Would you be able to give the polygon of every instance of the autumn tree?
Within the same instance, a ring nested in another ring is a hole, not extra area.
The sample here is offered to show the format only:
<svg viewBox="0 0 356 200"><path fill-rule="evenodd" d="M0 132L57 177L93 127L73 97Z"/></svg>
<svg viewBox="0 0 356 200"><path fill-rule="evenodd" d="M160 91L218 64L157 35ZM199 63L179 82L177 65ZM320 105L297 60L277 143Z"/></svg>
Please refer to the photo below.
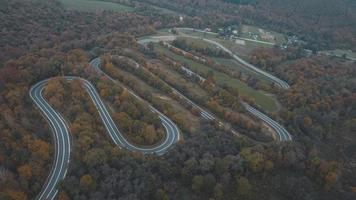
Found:
<svg viewBox="0 0 356 200"><path fill-rule="evenodd" d="M192 189L193 191L198 193L202 192L202 191L204 184L204 177L200 175L196 175L198 176L194 176L192 180Z"/></svg>
<svg viewBox="0 0 356 200"><path fill-rule="evenodd" d="M250 194L250 192L252 188L252 187L247 178L243 177L237 177L236 180L236 191L239 196L246 198L248 198Z"/></svg>
<svg viewBox="0 0 356 200"><path fill-rule="evenodd" d="M92 177L90 176L92 175L86 174L82 176L81 175L80 182L80 186L81 186L86 190L95 190L96 184Z"/></svg>
<svg viewBox="0 0 356 200"><path fill-rule="evenodd" d="M26 164L21 166L17 169L21 177L27 180L30 180L32 176L32 169L30 165Z"/></svg>

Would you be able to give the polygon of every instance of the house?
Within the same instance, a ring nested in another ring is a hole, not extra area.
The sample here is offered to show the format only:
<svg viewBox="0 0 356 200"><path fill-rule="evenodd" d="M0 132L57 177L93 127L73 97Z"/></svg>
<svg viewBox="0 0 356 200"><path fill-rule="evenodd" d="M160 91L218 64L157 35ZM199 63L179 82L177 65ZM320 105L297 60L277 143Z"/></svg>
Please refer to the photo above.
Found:
<svg viewBox="0 0 356 200"><path fill-rule="evenodd" d="M180 22L183 22L184 19L183 16L180 15L179 18Z"/></svg>

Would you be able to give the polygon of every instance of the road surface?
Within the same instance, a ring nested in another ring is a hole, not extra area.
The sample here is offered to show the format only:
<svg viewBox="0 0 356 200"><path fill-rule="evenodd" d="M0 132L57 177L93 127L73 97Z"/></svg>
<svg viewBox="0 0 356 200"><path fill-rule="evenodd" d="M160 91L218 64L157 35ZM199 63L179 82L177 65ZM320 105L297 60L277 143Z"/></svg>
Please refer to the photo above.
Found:
<svg viewBox="0 0 356 200"><path fill-rule="evenodd" d="M281 141L292 141L292 137L288 131L282 126L275 121L271 119L271 118L259 111L255 108L244 102L242 102L242 104L245 108L248 111L252 114L266 123L275 130L278 135L278 140Z"/></svg>
<svg viewBox="0 0 356 200"><path fill-rule="evenodd" d="M53 132L55 143L55 157L53 166L50 174L41 192L37 198L41 200L44 199L46 200L54 198L58 192L57 186L59 182L65 178L69 164L71 149L69 130L64 120L48 103L43 97L42 92L50 79L47 79L36 84L31 88L29 94L35 105L39 108L50 125ZM159 113L159 118L161 119L162 123L166 130L166 136L164 141L155 147L149 148L142 148L135 146L126 140L125 138L119 130L111 117L105 105L101 99L94 86L87 80L77 77L66 76L64 77L68 82L78 78L83 84L83 86L93 102L99 113L101 119L105 126L110 137L116 145L123 147L131 151L136 151L144 153L144 154L153 153L160 155L164 154L171 146L179 140L179 131L176 125L169 119L165 116Z"/></svg>
<svg viewBox="0 0 356 200"><path fill-rule="evenodd" d="M45 80L38 83L32 87L29 94L31 98L36 105L41 111L49 123L51 127L54 136L55 146L55 157L53 166L50 175L47 180L38 198L39 200L46 199L53 199L58 192L57 186L58 182L62 180L66 175L69 163L71 147L70 141L69 130L65 122L61 116L52 108L42 96L42 92L45 86L48 82L48 80Z"/></svg>

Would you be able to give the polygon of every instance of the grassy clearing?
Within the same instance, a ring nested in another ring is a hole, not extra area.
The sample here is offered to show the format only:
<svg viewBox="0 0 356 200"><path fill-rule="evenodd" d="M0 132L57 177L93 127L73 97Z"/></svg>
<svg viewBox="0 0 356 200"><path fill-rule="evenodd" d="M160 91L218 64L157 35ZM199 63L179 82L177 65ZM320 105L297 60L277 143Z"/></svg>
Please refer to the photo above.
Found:
<svg viewBox="0 0 356 200"><path fill-rule="evenodd" d="M251 34L254 34L258 36L257 40L279 44L283 44L285 41L285 37L283 34L272 31L266 30L263 29L255 26L245 25L244 26L243 24L242 29L241 37L245 38L254 39L256 38L251 37ZM269 38L267 37L269 36L273 36L274 38L275 39Z"/></svg>
<svg viewBox="0 0 356 200"><path fill-rule="evenodd" d="M201 39L191 38L187 37L179 37L183 39L184 38L185 41L192 46L199 48L209 48L213 49L216 48L214 45L207 42Z"/></svg>
<svg viewBox="0 0 356 200"><path fill-rule="evenodd" d="M274 82L272 81L266 77L254 71L249 68L245 67L244 66L233 59L220 58L216 57L211 57L214 61L223 65L229 68L230 69L239 71L244 75L250 75L253 77L257 78L257 79L262 81L267 84L270 84Z"/></svg>
<svg viewBox="0 0 356 200"><path fill-rule="evenodd" d="M165 14L169 14L178 15L180 14L176 12L176 11L161 7L153 5L149 5L152 7L160 11Z"/></svg>
<svg viewBox="0 0 356 200"><path fill-rule="evenodd" d="M245 41L245 44L238 44L233 40L228 40L222 39L210 34L206 34L198 32L191 32L193 33L188 35L190 36L194 36L202 38L206 38L217 42L229 49L234 53L240 56L245 59L247 58L251 51L259 47L264 47L269 48L273 47L271 45L258 43L247 41ZM186 37L183 35L179 35L180 38L183 38L188 41L193 43L197 43L199 46L206 47L216 48L216 46L212 44L201 39L195 38ZM162 31L161 34L163 34Z"/></svg>
<svg viewBox="0 0 356 200"><path fill-rule="evenodd" d="M352 60L356 61L356 52L353 52L350 50L334 49L336 50L330 50L322 51L319 53L331 56L341 57L339 58L346 57L344 58Z"/></svg>
<svg viewBox="0 0 356 200"><path fill-rule="evenodd" d="M67 9L82 11L87 12L94 12L100 10L107 10L119 12L130 12L134 10L134 8L124 5L117 3L108 2L96 0L59 0L64 6Z"/></svg>
<svg viewBox="0 0 356 200"><path fill-rule="evenodd" d="M267 111L275 111L277 108L277 104L276 100L272 97L267 95L262 92L249 87L244 83L236 79L232 78L226 74L217 71L209 67L193 61L182 56L175 54L171 52L167 49L158 45L156 47L158 51L175 60L179 61L183 63L187 63L190 67L192 69L198 72L198 73L205 74L211 71L214 73L214 77L217 83L217 84L221 85L226 84L233 87L237 88L239 92L243 95L247 96L255 100L255 102Z"/></svg>
<svg viewBox="0 0 356 200"><path fill-rule="evenodd" d="M171 29L166 28L164 29L157 30L156 34L154 34L154 36L169 35L174 35L168 31Z"/></svg>
<svg viewBox="0 0 356 200"><path fill-rule="evenodd" d="M181 29L179 31L181 34L182 35L186 34L191 36L195 36L205 38L210 38L208 39L215 38L218 36L215 34L207 33L195 31L191 30Z"/></svg>

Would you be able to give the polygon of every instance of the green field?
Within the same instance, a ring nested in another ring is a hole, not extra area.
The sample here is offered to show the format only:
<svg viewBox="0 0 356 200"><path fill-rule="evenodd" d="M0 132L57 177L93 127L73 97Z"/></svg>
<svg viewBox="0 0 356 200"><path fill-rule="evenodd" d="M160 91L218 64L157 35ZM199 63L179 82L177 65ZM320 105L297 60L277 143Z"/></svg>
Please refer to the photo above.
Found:
<svg viewBox="0 0 356 200"><path fill-rule="evenodd" d="M176 12L176 11L161 7L153 5L149 5L152 7L162 12L162 13L169 14L178 15L180 14Z"/></svg>
<svg viewBox="0 0 356 200"><path fill-rule="evenodd" d="M265 76L262 75L254 71L249 68L244 66L233 59L220 58L216 57L211 57L214 61L223 65L229 68L230 69L239 71L243 74L250 75L263 82L264 83L269 84L273 83L273 81Z"/></svg>
<svg viewBox="0 0 356 200"><path fill-rule="evenodd" d="M215 45L212 44L205 41L201 39L192 38L186 37L180 37L178 38L184 39L187 43L188 44L191 46L198 48L207 48L214 49L216 48Z"/></svg>
<svg viewBox="0 0 356 200"><path fill-rule="evenodd" d="M209 67L193 61L182 56L175 54L171 52L167 49L161 46L156 45L156 49L160 52L173 59L179 61L183 63L187 63L191 69L196 71L199 73L205 74L211 71L214 73L214 77L217 83L217 84L221 85L226 84L232 87L237 88L239 92L243 95L247 96L255 100L256 104L260 105L264 109L267 111L275 111L277 108L277 104L276 100L272 97L267 95L262 92L249 87L244 83L227 75L227 74L219 72Z"/></svg>
<svg viewBox="0 0 356 200"><path fill-rule="evenodd" d="M185 30L181 29L178 31L184 35L185 34L192 36L202 37L212 39L210 38L215 38L218 36L215 34L207 33L197 32L199 31Z"/></svg>
<svg viewBox="0 0 356 200"><path fill-rule="evenodd" d="M107 10L121 12L130 12L134 10L134 8L117 3L108 2L95 0L59 0L63 5L66 9L77 10L79 11L92 12L100 10Z"/></svg>
<svg viewBox="0 0 356 200"><path fill-rule="evenodd" d="M328 50L322 51L319 53L324 54L330 56L334 56L342 58L344 57L344 58L356 61L356 53L351 51L352 50L344 50L340 49L337 49L333 50Z"/></svg>
<svg viewBox="0 0 356 200"><path fill-rule="evenodd" d="M272 31L266 30L263 29L255 26L246 25L242 25L242 30L241 37L245 38L254 39L250 34L254 34L258 36L258 38L257 40L268 42L272 42L278 44L283 44L286 40L284 35L283 34ZM264 39L262 36L264 35L269 35L274 36L275 39L274 40L270 39Z"/></svg>

